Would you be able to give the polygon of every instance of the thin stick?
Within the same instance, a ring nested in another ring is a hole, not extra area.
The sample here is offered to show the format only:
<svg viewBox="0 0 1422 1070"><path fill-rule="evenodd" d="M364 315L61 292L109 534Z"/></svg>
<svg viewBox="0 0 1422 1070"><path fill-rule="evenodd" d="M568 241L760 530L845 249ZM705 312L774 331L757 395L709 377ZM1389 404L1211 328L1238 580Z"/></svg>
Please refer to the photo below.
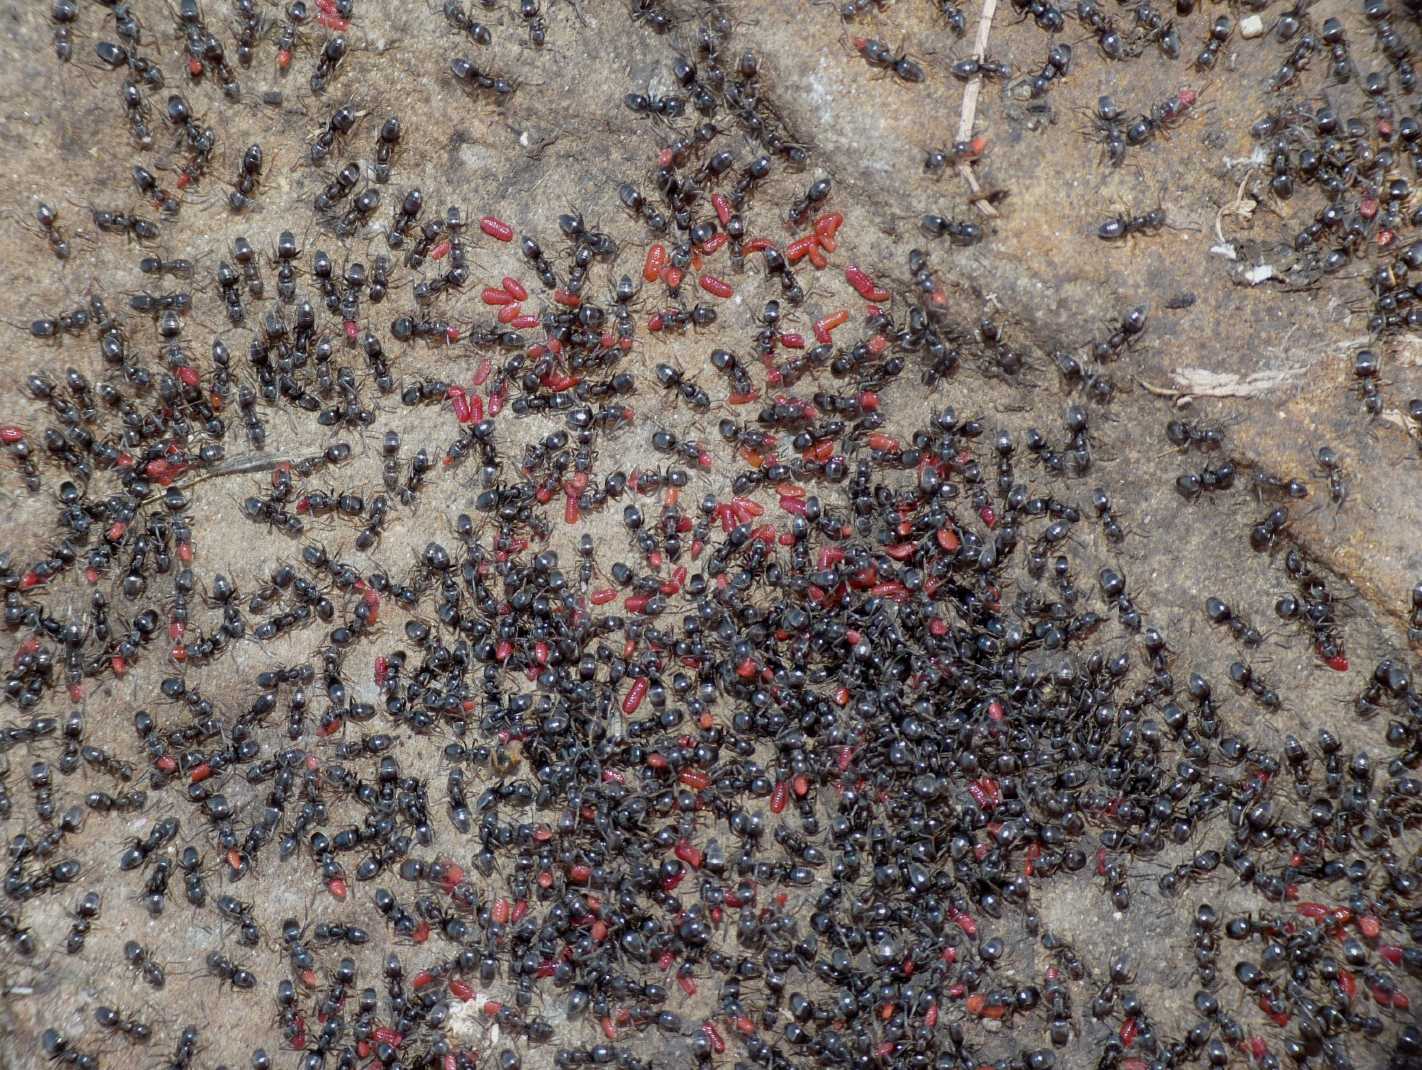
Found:
<svg viewBox="0 0 1422 1070"><path fill-rule="evenodd" d="M967 85L963 98L957 137L958 142L968 141L971 137L983 75L978 74ZM974 47L974 58L980 61L985 57L990 34L992 21L998 0L984 0ZM981 189L967 161L960 161L956 168L974 196L974 203L980 212L989 217L997 217L998 213L992 205L980 197Z"/></svg>
<svg viewBox="0 0 1422 1070"><path fill-rule="evenodd" d="M184 490L212 479L235 475L250 474L273 470L282 464L297 464L302 458L272 456L250 453L229 460L217 467L200 472L192 478L182 482L176 482L170 485L180 490ZM157 492L140 502L140 506L156 501L161 497L161 492Z"/></svg>

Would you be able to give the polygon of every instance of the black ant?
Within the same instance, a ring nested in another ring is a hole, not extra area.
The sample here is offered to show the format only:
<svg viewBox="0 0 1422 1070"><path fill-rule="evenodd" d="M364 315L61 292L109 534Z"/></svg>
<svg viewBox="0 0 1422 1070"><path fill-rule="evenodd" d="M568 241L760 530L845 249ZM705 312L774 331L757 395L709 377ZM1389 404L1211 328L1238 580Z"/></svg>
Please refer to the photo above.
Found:
<svg viewBox="0 0 1422 1070"><path fill-rule="evenodd" d="M134 1043L147 1043L152 1037L152 1027L132 1016L126 1016L117 1010L100 1004L95 1010L95 1019L98 1025L112 1032L124 1033Z"/></svg>
<svg viewBox="0 0 1422 1070"><path fill-rule="evenodd" d="M883 70L891 71L900 81L907 83L919 83L925 80L925 71L921 65L902 52L897 54L885 43L877 39L860 37L852 38L851 44L870 66Z"/></svg>
<svg viewBox="0 0 1422 1070"><path fill-rule="evenodd" d="M1212 451L1220 448L1224 441L1224 429L1218 426L1176 419L1168 422L1165 429L1166 438L1172 445L1182 449L1194 448L1203 451Z"/></svg>
<svg viewBox="0 0 1422 1070"><path fill-rule="evenodd" d="M1096 234L1099 239L1112 242L1121 241L1135 235L1154 234L1167 225L1166 211L1162 206L1137 215L1120 215L1109 217L1097 227Z"/></svg>
<svg viewBox="0 0 1422 1070"><path fill-rule="evenodd" d="M1221 15L1215 19L1205 43L1195 60L1194 65L1197 70L1213 70L1219 52L1232 34L1234 26L1229 16Z"/></svg>
<svg viewBox="0 0 1422 1070"><path fill-rule="evenodd" d="M1011 68L1009 64L996 62L987 56L981 59L971 58L955 62L950 69L950 74L957 80L966 82L980 76L989 80L1005 80L1011 78Z"/></svg>
<svg viewBox="0 0 1422 1070"><path fill-rule="evenodd" d="M1230 606L1218 598L1210 597L1205 602L1205 613L1211 623L1228 626L1235 639L1247 647L1255 647L1261 644L1264 638L1263 634L1243 617L1233 611Z"/></svg>

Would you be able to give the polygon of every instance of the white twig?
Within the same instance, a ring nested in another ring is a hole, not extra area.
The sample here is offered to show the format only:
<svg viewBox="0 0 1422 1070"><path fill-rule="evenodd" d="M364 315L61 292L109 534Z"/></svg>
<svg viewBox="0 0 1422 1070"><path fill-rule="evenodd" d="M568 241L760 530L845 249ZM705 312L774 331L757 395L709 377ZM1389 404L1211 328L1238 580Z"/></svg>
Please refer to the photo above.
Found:
<svg viewBox="0 0 1422 1070"><path fill-rule="evenodd" d="M963 142L971 138L982 81L982 75L978 73L968 84L964 93L956 142ZM984 0L974 46L974 58L980 61L985 57L997 0ZM959 161L957 170L976 198L982 191L967 161ZM998 214L994 207L984 199L977 199L973 202L984 215L995 218Z"/></svg>

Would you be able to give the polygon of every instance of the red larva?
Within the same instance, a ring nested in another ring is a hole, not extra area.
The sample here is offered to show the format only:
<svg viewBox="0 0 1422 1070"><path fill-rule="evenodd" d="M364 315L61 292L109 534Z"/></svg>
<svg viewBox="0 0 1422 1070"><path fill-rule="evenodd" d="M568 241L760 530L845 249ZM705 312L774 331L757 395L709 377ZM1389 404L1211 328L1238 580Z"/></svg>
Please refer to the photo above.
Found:
<svg viewBox="0 0 1422 1070"><path fill-rule="evenodd" d="M459 423L463 424L471 422L471 411L466 392L459 386L450 386L447 392L447 396L450 400L453 411Z"/></svg>
<svg viewBox="0 0 1422 1070"><path fill-rule="evenodd" d="M862 297L871 302L880 303L888 301L891 296L888 292L883 290L861 269L855 265L851 264L845 270L846 279L851 285Z"/></svg>
<svg viewBox="0 0 1422 1070"><path fill-rule="evenodd" d="M502 280L503 289L507 291L512 297L518 301L523 301L527 299L528 295L526 288L522 285L520 281L509 276L504 276Z"/></svg>
<svg viewBox="0 0 1422 1070"><path fill-rule="evenodd" d="M629 715L634 714L640 705L650 686L650 680L646 677L638 677L633 682L621 705L622 713Z"/></svg>
<svg viewBox="0 0 1422 1070"><path fill-rule="evenodd" d="M694 869L700 869L704 858L703 852L686 840L679 840L674 847L674 854L682 862Z"/></svg>
<svg viewBox="0 0 1422 1070"><path fill-rule="evenodd" d="M1125 1047L1129 1047L1134 1043L1139 1031L1139 1024L1136 1018L1132 1017L1124 1020L1120 1028L1119 1034L1121 1042Z"/></svg>
<svg viewBox="0 0 1422 1070"><path fill-rule="evenodd" d="M818 239L813 235L807 235L790 243L786 247L784 255L787 261L793 264L806 257L818 244Z"/></svg>
<svg viewBox="0 0 1422 1070"><path fill-rule="evenodd" d="M712 1022L708 1021L701 1026L703 1034L710 1045L714 1053L720 1054L725 1052L726 1048L725 1042L716 1026Z"/></svg>
<svg viewBox="0 0 1422 1070"><path fill-rule="evenodd" d="M717 277L703 274L699 278L699 284L702 289L714 296L727 299L734 295L734 290L730 285Z"/></svg>
<svg viewBox="0 0 1422 1070"><path fill-rule="evenodd" d="M506 306L514 303L516 297L502 288L485 287L481 294L481 299L485 304L493 306Z"/></svg>
<svg viewBox="0 0 1422 1070"><path fill-rule="evenodd" d="M847 310L840 310L813 323L813 331L816 338L821 344L831 344L831 332L849 320L849 314Z"/></svg>
<svg viewBox="0 0 1422 1070"><path fill-rule="evenodd" d="M678 775L679 782L698 791L710 786L711 778L705 771L693 769L684 769Z"/></svg>
<svg viewBox="0 0 1422 1070"><path fill-rule="evenodd" d="M842 213L831 212L815 219L813 226L815 236L822 241L834 238L843 221Z"/></svg>
<svg viewBox="0 0 1422 1070"><path fill-rule="evenodd" d="M732 207L730 201L722 194L718 192L711 195L711 202L722 227L729 223L732 215Z"/></svg>
<svg viewBox="0 0 1422 1070"><path fill-rule="evenodd" d="M514 230L510 225L491 215L485 215L480 218L480 229L487 235L503 242L511 242L514 236Z"/></svg>
<svg viewBox="0 0 1422 1070"><path fill-rule="evenodd" d="M644 281L653 282L658 278L668 262L668 254L664 245L656 243L649 248L644 260L643 273Z"/></svg>
<svg viewBox="0 0 1422 1070"><path fill-rule="evenodd" d="M472 380L472 384L476 387L481 386L488 378L492 372L492 361L486 357L477 367Z"/></svg>
<svg viewBox="0 0 1422 1070"><path fill-rule="evenodd" d="M1324 663L1331 669L1338 672L1346 672L1349 668L1349 662L1346 656L1341 653L1325 656L1320 651L1320 656Z"/></svg>
<svg viewBox="0 0 1422 1070"><path fill-rule="evenodd" d="M784 811L788 800L788 781L780 780L775 783L770 798L769 807L772 813L778 814Z"/></svg>
<svg viewBox="0 0 1422 1070"><path fill-rule="evenodd" d="M386 1026L380 1026L373 1030L371 1036L378 1043L388 1044L393 1047L399 1047L403 1040L403 1036L393 1028Z"/></svg>

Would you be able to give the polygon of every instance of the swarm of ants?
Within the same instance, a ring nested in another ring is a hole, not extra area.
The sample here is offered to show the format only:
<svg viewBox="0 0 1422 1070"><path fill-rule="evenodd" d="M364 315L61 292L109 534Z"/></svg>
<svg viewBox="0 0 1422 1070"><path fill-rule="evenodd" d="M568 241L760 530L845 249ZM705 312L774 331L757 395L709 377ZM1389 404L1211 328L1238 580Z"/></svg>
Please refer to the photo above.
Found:
<svg viewBox="0 0 1422 1070"><path fill-rule="evenodd" d="M32 257L71 266L101 245L133 252L132 291L97 282L19 327L16 386L0 431L7 494L50 523L0 552L6 662L0 808L8 848L0 924L0 999L48 1009L0 1052L75 1066L342 1068L707 1067L999 1070L1421 1066L1422 698L1401 648L1364 661L1348 646L1360 615L1349 587L1294 536L1300 501L1352 511L1348 449L1319 443L1307 478L1279 478L1234 458L1224 424L1173 413L1149 445L1185 466L1155 501L1180 528L1209 529L1222 546L1183 616L1154 605L1140 546L1172 559L1173 530L1120 491L1111 470L1124 375L1158 312L1132 303L1082 341L1036 350L1007 313L962 317L948 287L955 259L1012 222L897 204L893 262L855 261L855 203L783 108L751 25L714 3L452 0L411 14L449 47L429 77L452 109L501 118L536 84L499 44L551 55L602 18L668 61L607 105L659 145L640 174L617 176L590 207L529 218L440 200L407 180L422 156L416 117L336 99L383 62L353 0L149 4L55 0L49 12L56 75L74 67L118 120L138 201L73 192L26 207ZM1351 49L1341 21L1300 4L1271 23L1278 109L1251 128L1278 204L1314 187L1329 199L1291 244L1320 276L1369 263L1369 344L1348 357L1366 413L1385 411L1381 356L1422 317L1422 212L1400 167L1422 160L1413 72L1416 4L1363 0L1376 49ZM1013 0L1012 13L1048 38L1047 64L1022 84L1031 99L1124 62L1228 66L1237 14L1133 2ZM904 5L856 0L819 13L854 25L852 73L912 95L929 83L1014 83L1006 60L909 52L888 29ZM1201 90L1184 88L1143 109L1101 95L1087 122L1108 170L1161 144L1198 114ZM296 153L228 137L238 111L298 101L315 120ZM1170 225L1160 204L1116 211L1093 232L1112 247L1157 241ZM1292 708L1339 679L1350 689L1346 728L1293 732ZM1148 909L1174 919L1176 947L1130 946L1110 929ZM1367 122L1304 96L1319 77L1366 86ZM973 136L929 152L925 172L975 165L987 140ZM1254 605L1229 570L1256 566L1271 575L1276 600ZM934 28L953 43L972 27L973 11L933 3ZM204 237L201 212L227 213L245 232L222 243ZM300 201L284 194L276 159L314 179ZM262 558L239 563L225 544L256 535ZM1422 632L1422 584L1404 609L1413 643ZM1171 991L1137 983L1172 955ZM1083 940L1070 914L1104 918L1105 935ZM1422 400L1398 417L1422 433ZM595 156L592 130L563 133Z"/></svg>

